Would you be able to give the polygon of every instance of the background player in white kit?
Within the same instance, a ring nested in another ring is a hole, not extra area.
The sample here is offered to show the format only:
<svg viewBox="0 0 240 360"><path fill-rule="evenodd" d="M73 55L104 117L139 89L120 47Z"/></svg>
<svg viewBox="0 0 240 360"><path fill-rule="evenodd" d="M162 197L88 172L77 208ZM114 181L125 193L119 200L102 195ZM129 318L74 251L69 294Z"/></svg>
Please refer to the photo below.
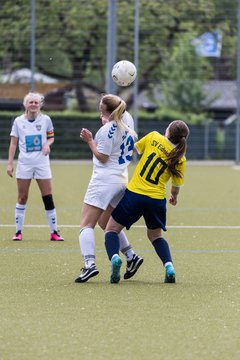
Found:
<svg viewBox="0 0 240 360"><path fill-rule="evenodd" d="M52 122L49 116L43 114L40 110L43 104L44 96L37 93L29 93L24 97L23 104L25 108L25 113L15 119L10 133L11 139L9 148L9 152L7 168L7 172L10 177L13 177L14 168L13 163L16 150L18 145L19 149L19 153L16 171L17 184L18 190L18 196L15 211L16 232L12 240L22 240L22 232L24 224L26 205L28 198L29 189L32 179L36 179L38 185L41 193L46 212L46 216L50 227L50 240L55 241L61 241L65 240L59 234L57 230L57 217L52 195L51 173L49 156L50 148L54 141L54 130Z"/></svg>
<svg viewBox="0 0 240 360"><path fill-rule="evenodd" d="M118 96L108 94L102 97L99 106L103 126L99 129L94 140L91 132L87 129L82 129L80 135L81 139L87 142L93 154L93 170L92 175L84 200L82 211L81 229L80 231L79 242L85 265L79 277L75 279L75 282L85 282L90 278L97 275L99 272L95 264L95 244L94 229L97 223L104 229L108 219L112 211L117 205L124 193L128 180L128 173L127 168L132 158L135 134L133 120L131 116L126 110L126 103ZM126 280L134 275L144 260L135 254L124 232L120 232L120 248L127 258L127 268L124 277Z"/></svg>

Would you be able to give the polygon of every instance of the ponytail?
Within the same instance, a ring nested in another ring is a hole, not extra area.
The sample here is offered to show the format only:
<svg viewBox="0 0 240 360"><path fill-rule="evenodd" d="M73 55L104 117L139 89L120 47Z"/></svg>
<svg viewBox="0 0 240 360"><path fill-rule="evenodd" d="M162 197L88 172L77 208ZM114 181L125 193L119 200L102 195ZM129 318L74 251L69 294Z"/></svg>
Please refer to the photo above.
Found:
<svg viewBox="0 0 240 360"><path fill-rule="evenodd" d="M124 100L119 97L115 95L108 94L108 95L103 96L102 101L106 106L108 112L110 112L109 121L111 121L115 120L117 125L122 132L127 131L131 133L132 135L137 136L134 130L128 127L123 120L123 115L126 109L126 104Z"/></svg>
<svg viewBox="0 0 240 360"><path fill-rule="evenodd" d="M184 122L180 120L176 120L171 123L170 124L168 128L167 138L175 145L174 149L170 152L167 159L168 159L169 163L168 165L169 169L173 176L180 177L181 177L181 173L177 168L177 166L182 157L185 155L187 146L187 139L189 135L189 129L185 122Z"/></svg>

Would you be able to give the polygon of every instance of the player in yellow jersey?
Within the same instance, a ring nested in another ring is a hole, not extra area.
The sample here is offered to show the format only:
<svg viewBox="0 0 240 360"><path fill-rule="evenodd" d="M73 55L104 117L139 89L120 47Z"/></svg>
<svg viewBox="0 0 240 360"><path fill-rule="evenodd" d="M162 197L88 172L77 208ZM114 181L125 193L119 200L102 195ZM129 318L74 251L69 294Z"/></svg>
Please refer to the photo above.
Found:
<svg viewBox="0 0 240 360"><path fill-rule="evenodd" d="M169 202L173 205L177 205L177 198L181 187L184 183L184 176L186 165L186 160L185 156L187 139L189 135L189 129L185 122L178 120L171 122L166 130L165 135L162 135L156 131L150 133L134 144L138 153L142 156L127 187L124 196L115 209L112 214L107 225L105 235L105 244L109 259L112 265L111 283L118 283L120 280L120 270L122 261L119 255L119 244L118 233L125 227L128 229L143 216L147 229L147 234L157 254L161 259L166 271L165 278L165 283L175 283L175 272L172 261L171 253L168 243L162 236L162 230L166 232L166 184L171 179L172 184ZM131 270L131 264L129 264L129 273Z"/></svg>

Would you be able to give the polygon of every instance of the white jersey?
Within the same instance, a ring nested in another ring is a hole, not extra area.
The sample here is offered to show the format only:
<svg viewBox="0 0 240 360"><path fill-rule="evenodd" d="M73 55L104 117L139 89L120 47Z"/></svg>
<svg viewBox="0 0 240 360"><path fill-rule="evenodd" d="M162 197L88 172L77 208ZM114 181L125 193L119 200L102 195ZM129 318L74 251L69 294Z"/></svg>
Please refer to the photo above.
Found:
<svg viewBox="0 0 240 360"><path fill-rule="evenodd" d="M127 168L132 158L134 143L134 135L126 130L120 130L115 121L110 121L101 127L96 134L94 141L96 143L98 152L109 156L108 162L104 163L101 162L93 155L93 164L94 164L92 177L90 182L95 181L112 184L120 183L127 184L128 182L128 173ZM126 110L123 116L123 120L130 129L134 129L134 124L132 116Z"/></svg>
<svg viewBox="0 0 240 360"><path fill-rule="evenodd" d="M49 165L49 156L42 153L42 148L46 143L48 138L54 137L54 130L52 122L49 116L40 113L34 121L30 121L26 118L25 114L20 115L22 116L17 117L14 121L10 135L18 138L18 142L19 152L18 161L20 164L31 165Z"/></svg>

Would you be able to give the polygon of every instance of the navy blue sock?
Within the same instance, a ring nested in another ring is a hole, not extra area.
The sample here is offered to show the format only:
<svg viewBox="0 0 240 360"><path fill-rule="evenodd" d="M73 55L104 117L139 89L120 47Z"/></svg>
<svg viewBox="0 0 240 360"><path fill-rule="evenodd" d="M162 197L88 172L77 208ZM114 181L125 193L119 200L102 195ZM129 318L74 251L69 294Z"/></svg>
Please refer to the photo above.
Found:
<svg viewBox="0 0 240 360"><path fill-rule="evenodd" d="M105 247L110 261L114 254L119 254L119 250L120 246L118 234L115 232L106 232L105 235Z"/></svg>
<svg viewBox="0 0 240 360"><path fill-rule="evenodd" d="M155 240L154 239L153 243L152 243L158 256L159 256L163 263L163 265L167 262L172 262L172 260L169 246L167 241L163 238L159 238Z"/></svg>

